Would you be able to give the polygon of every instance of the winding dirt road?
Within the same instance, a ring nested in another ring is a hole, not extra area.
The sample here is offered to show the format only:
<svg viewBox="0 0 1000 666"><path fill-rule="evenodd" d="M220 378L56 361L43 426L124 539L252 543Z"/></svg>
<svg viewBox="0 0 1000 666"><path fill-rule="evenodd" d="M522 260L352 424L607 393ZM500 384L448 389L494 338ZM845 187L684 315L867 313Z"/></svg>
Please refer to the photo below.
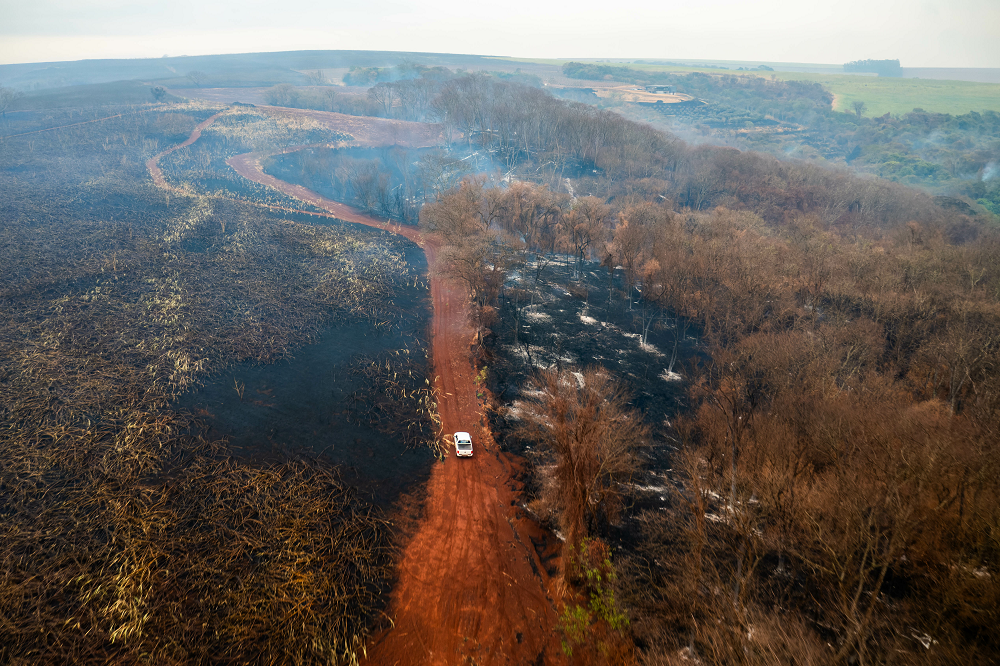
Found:
<svg viewBox="0 0 1000 666"><path fill-rule="evenodd" d="M402 555L389 610L394 627L373 638L367 646L367 662L375 665L516 664L550 664L563 662L556 633L557 611L548 592L550 582L530 538L541 539L540 530L517 508L516 460L498 451L486 424L477 395L470 353L473 332L468 322L468 295L463 287L432 272L430 280L433 309L432 351L439 395L439 409L445 431L469 430L474 436L475 457L460 460L452 455L434 467L428 486L423 516ZM434 267L438 246L414 227L389 224L299 186L285 182L263 173L260 154L246 154L231 158L227 163L244 177L329 212L331 217L395 232L419 244L426 252L429 266ZM269 112L308 116L354 136L358 145L429 145L432 125L271 108ZM156 164L159 156L148 161L150 172L157 184L167 186ZM216 116L200 124L189 140L174 149L192 144ZM400 125L419 125L412 134Z"/></svg>
<svg viewBox="0 0 1000 666"><path fill-rule="evenodd" d="M158 164L159 160L163 157L179 149L189 146L199 139L202 131L214 122L223 112L220 112L215 114L196 126L189 136L185 141L162 152L147 160L146 166L156 186L172 189L166 181Z"/></svg>

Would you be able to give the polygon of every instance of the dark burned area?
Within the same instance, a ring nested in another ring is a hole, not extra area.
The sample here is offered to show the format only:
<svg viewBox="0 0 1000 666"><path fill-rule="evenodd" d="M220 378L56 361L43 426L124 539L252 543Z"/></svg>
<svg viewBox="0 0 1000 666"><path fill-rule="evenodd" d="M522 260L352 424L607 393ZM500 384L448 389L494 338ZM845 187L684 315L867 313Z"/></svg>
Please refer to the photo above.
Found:
<svg viewBox="0 0 1000 666"><path fill-rule="evenodd" d="M301 660L328 663L359 651L385 608L392 577L393 526L386 518L405 492L407 512L420 501L408 496L425 479L434 455L417 444L434 433L428 413L402 394L425 392L428 306L424 256L412 244L370 229L277 209L302 207L295 200L245 185L211 150L164 161L167 182L189 188L186 193L154 187L144 163L149 157L186 139L194 126L219 110L189 105L178 108L47 109L31 114L9 114L0 148L0 270L0 508L5 532L0 544L0 614L12 620L0 630L0 662L103 663L152 659L159 662L213 663L224 653L236 664ZM339 417L341 439L331 451L312 438L312 430L332 416ZM247 437L253 418L278 412L286 429ZM197 411L214 389L223 394L217 420ZM324 375L320 363L337 356L338 376ZM385 465L395 473L389 485L371 472ZM271 386L274 407L252 404ZM319 378L302 379L306 363ZM334 380L345 388L331 394Z"/></svg>
<svg viewBox="0 0 1000 666"><path fill-rule="evenodd" d="M225 437L234 450L253 457L321 456L340 467L344 480L359 490L362 496L389 513L401 494L413 493L426 479L435 456L424 444L435 435L412 401L398 398L424 388L430 366L427 349L430 308L425 280L426 258L415 245L390 234L352 225L360 236L370 236L370 242L398 247L405 255L407 269L395 277L395 295L376 323L365 319L341 319L318 333L314 342L292 352L290 357L273 364L239 363L204 381L201 387L179 397L174 407L195 413L211 427L211 437Z"/></svg>
<svg viewBox="0 0 1000 666"><path fill-rule="evenodd" d="M688 408L688 375L706 355L699 348L697 327L666 310L640 300L637 290L631 304L621 296L627 289L620 267L614 271L612 296L609 300L609 272L595 261L582 262L580 271L572 257L563 254L529 261L523 275L513 274L501 296L498 321L491 329L478 353L487 369L487 387L501 408L490 410L491 427L503 448L538 461L532 442L518 435L518 419L509 409L538 370L602 366L627 385L632 405L640 411L654 434L648 446L641 449L643 469L626 490L631 508L622 523L610 527L615 537L629 543L638 535L626 524L633 511L663 508L672 498L670 488L671 454L677 442L671 423ZM641 337L645 328L647 337L644 345ZM674 376L667 374L672 362Z"/></svg>
<svg viewBox="0 0 1000 666"><path fill-rule="evenodd" d="M168 179L214 196L272 205L275 218L304 225L342 229L360 245L399 255L399 270L385 275L391 295L364 316L335 317L305 345L274 364L242 362L205 381L202 387L177 399L176 407L194 412L210 426L210 435L223 437L237 450L253 457L319 456L340 468L347 482L359 490L363 498L389 513L400 496L414 492L428 476L433 456L426 446L437 434L412 395L426 389L430 362L428 356L429 304L424 253L412 243L393 234L329 218L293 212L299 210L321 213L321 209L239 176L226 162L228 156L257 149L274 150L280 146L329 143L351 138L335 131L289 126L236 104L231 111L212 124L192 146L165 156L160 163ZM184 245L189 251L204 252L210 249L201 240L188 239ZM257 125L258 135L242 131L243 122ZM306 150L277 157L278 162L294 158ZM360 148L350 151L363 156L377 151ZM362 250L358 270L364 271L366 249Z"/></svg>

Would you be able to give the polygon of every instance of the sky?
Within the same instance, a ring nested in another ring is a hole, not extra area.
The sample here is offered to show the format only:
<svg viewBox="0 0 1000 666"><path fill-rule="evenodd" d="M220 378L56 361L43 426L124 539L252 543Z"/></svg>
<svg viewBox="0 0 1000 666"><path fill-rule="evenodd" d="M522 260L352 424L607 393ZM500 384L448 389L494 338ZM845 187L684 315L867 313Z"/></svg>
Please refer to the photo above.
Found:
<svg viewBox="0 0 1000 666"><path fill-rule="evenodd" d="M92 58L127 58L314 49L390 50L549 58L614 58L705 59L838 64L853 60L899 58L903 67L1000 67L1000 0L827 0L618 0L510 0L500 3L441 0L211 0L0 0L0 63L56 61Z"/></svg>

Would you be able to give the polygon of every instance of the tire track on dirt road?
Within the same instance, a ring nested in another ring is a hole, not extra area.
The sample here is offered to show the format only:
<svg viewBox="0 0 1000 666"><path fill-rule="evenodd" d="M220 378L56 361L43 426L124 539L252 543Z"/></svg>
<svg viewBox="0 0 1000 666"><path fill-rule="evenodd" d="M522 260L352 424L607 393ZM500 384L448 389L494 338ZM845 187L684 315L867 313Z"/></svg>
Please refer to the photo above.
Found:
<svg viewBox="0 0 1000 666"><path fill-rule="evenodd" d="M469 295L461 285L431 273L430 280L433 306L432 349L442 423L445 431L468 430L474 434L475 457L460 460L452 454L434 467L428 485L423 517L401 555L389 609L395 625L371 640L367 646L367 663L378 665L515 664L562 663L556 631L557 613L548 593L545 571L528 538L539 531L517 508L517 488L513 476L518 462L497 450L476 394L475 373L470 354L473 332L468 322ZM434 267L439 247L415 227L396 225L363 214L350 207L264 173L261 165L262 155L251 153L230 158L227 162L239 175L329 212L331 217L398 233L420 245L427 254L428 266ZM380 119L360 119L377 126ZM354 128L359 119L348 115ZM325 119L336 129L335 118Z"/></svg>

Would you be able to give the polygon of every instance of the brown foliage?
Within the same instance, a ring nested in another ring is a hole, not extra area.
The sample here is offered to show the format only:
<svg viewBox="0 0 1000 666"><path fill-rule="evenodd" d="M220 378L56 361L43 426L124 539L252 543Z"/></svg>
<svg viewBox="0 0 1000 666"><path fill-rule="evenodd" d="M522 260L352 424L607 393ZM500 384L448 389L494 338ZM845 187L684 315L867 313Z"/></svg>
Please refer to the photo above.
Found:
<svg viewBox="0 0 1000 666"><path fill-rule="evenodd" d="M622 508L619 484L633 473L637 468L636 450L648 436L648 429L637 412L629 409L625 389L602 368L590 368L579 372L568 370L543 372L533 382L525 399L515 404L521 413L526 435L542 444L554 456L551 478L546 491L552 495L548 502L557 509L559 523L565 535L568 552L572 552L590 532L596 518L601 517L613 520Z"/></svg>

